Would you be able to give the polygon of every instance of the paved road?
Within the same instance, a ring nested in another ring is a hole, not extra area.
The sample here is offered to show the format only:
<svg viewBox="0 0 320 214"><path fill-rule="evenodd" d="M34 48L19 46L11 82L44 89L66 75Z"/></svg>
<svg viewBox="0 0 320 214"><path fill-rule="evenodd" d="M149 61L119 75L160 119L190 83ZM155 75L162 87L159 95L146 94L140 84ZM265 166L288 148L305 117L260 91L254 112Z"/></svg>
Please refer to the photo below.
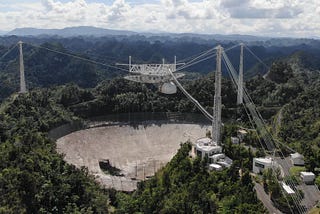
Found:
<svg viewBox="0 0 320 214"><path fill-rule="evenodd" d="M319 200L320 202L320 192L315 185L307 185L302 182L301 183L301 184L296 187L304 192L304 197L301 202L301 206L307 208L305 209L309 210L314 206L316 205ZM293 166L291 162L289 157L284 158L286 159L277 158L279 157L275 158L277 163L281 166L282 173L285 173L285 175L289 175L289 169Z"/></svg>
<svg viewBox="0 0 320 214"><path fill-rule="evenodd" d="M255 183L255 187L254 187L256 191L258 199L263 203L264 207L266 207L269 213L276 214L282 214L281 210L280 212L275 206L274 208L272 201L270 199L269 195L266 194L262 185L258 183Z"/></svg>
<svg viewBox="0 0 320 214"><path fill-rule="evenodd" d="M298 189L301 189L304 193L304 197L301 203L304 206L309 210L314 206L316 205L319 200L320 202L320 193L316 186L314 185L309 185L303 184L298 186Z"/></svg>
<svg viewBox="0 0 320 214"><path fill-rule="evenodd" d="M276 162L281 166L282 173L284 173L284 175L290 175L289 171L292 166L293 166L290 160L290 157L285 157L287 158L283 159L279 157L275 157Z"/></svg>

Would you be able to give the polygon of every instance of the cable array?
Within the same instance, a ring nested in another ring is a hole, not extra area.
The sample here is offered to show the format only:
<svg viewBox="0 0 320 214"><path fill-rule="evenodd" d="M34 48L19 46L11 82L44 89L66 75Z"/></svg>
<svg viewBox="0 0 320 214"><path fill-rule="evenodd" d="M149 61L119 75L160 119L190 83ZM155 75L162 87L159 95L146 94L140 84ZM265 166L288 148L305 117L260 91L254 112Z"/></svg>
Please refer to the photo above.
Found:
<svg viewBox="0 0 320 214"><path fill-rule="evenodd" d="M6 57L4 56L7 56L13 49L17 47L18 44L16 44L13 46L6 52L0 57L0 61Z"/></svg>
<svg viewBox="0 0 320 214"><path fill-rule="evenodd" d="M257 109L245 87L244 88L244 102L245 100L244 108L249 110L251 117L249 117L250 122L253 121L257 130L264 142L265 146L261 145L264 151L269 150L267 151L273 152L273 161L276 149L280 152L280 157L285 158L284 154L283 154L278 142L274 140L270 132L267 130L266 125L261 115ZM302 200L302 196L297 189L295 184L290 179L287 181L297 192L297 194L290 195L299 213L306 213L306 210L302 207L300 203ZM237 87L238 85L238 79L237 74L233 66L225 53L223 53L223 57L224 61L233 83ZM276 170L273 165L272 170L274 175L277 181L279 182L275 172ZM285 197L290 208L291 209L290 205L286 197L287 197L281 187L282 193ZM282 170L285 176L289 176L289 174L286 170ZM284 158L284 162L289 169L289 165ZM264 149L266 145L267 149ZM291 211L293 214L292 210Z"/></svg>
<svg viewBox="0 0 320 214"><path fill-rule="evenodd" d="M36 48L42 49L53 52L59 54L75 58L76 59L84 61L98 65L110 68L117 69L123 71L128 72L128 70L115 66L99 62L93 60L78 56L74 54L64 52L52 49L47 47L36 45L29 43L24 43L26 44Z"/></svg>
<svg viewBox="0 0 320 214"><path fill-rule="evenodd" d="M245 86L243 89L244 101L243 105L252 127L256 130L260 145L265 152L273 152L273 161L276 149L280 154L281 157L285 157L279 145L285 145L279 141L276 141L268 130L265 122L249 94ZM189 94L175 77L171 71L169 71L174 81L179 88L198 108L209 120L212 120L212 116L202 107L200 103ZM211 54L213 49L209 49L208 51L202 53L184 65L178 68L177 70L181 70L216 56L216 53ZM238 78L237 73L229 59L224 51L222 54L224 63L228 71L232 81L233 85L238 89ZM307 210L301 206L302 196L297 190L296 186L290 179L286 182L296 190L298 194L290 195L294 203L298 213L306 213ZM255 58L267 68L270 69L267 65L246 46L245 46ZM294 211L289 202L287 196L281 187L281 191L285 198L291 212L294 213ZM276 170L275 165L272 165L272 169L273 175L278 182L281 183L276 175ZM283 170L284 176L289 176L289 173L285 170ZM284 159L284 162L289 169L289 164ZM237 44L229 49L238 46ZM291 151L295 151L294 150L290 148Z"/></svg>
<svg viewBox="0 0 320 214"><path fill-rule="evenodd" d="M189 98L190 101L195 104L200 111L204 114L204 116L211 121L213 120L213 116L205 110L205 108L194 98L186 91L174 75L172 71L169 68L169 72L172 77L172 78L175 83L187 98Z"/></svg>
<svg viewBox="0 0 320 214"><path fill-rule="evenodd" d="M263 118L255 105L246 88L244 86L243 90L244 100L245 102L242 104L250 121L251 125L256 131L258 138L260 144L265 153L272 152L273 156L273 160L275 160L275 152L278 151L280 157L284 159L284 163L287 168L289 168L289 165L285 159L285 156L281 150L280 145L284 146L292 152L297 152L278 140L275 140L271 133L268 131L267 126ZM231 78L233 85L238 89L238 78L237 73L226 54L226 51L238 46L237 44L223 52L223 60ZM198 56L195 57L184 65L178 68L177 71L181 70L216 56L216 53L212 53L213 49L209 49L208 51L202 53ZM297 194L290 195L295 205L296 212L301 213L306 213L307 209L301 205L303 197L298 190L294 182L289 179L287 183L294 188ZM197 100L196 100L188 93L174 76L172 72L170 71L174 81L179 88L199 109L208 119L212 119L212 116L207 112L205 110ZM255 54L246 46L244 46L255 58L269 70L270 68ZM281 191L285 198L291 212L295 213L290 204L288 200L287 196L281 187ZM273 175L280 184L280 182L276 175L276 169L273 164L272 169ZM287 170L283 170L284 176L290 176Z"/></svg>
<svg viewBox="0 0 320 214"><path fill-rule="evenodd" d="M208 50L204 52L203 52L199 55L195 57L189 61L187 62L176 70L176 71L180 71L186 68L199 63L205 61L214 57L216 57L216 52L212 52L217 48L213 48ZM228 51L233 49L239 46L241 44L236 44L226 49L225 52L229 52Z"/></svg>
<svg viewBox="0 0 320 214"><path fill-rule="evenodd" d="M270 70L270 67L263 62L254 52L249 49L249 47L245 46L244 46L252 55L253 56L263 65L268 69L266 70Z"/></svg>

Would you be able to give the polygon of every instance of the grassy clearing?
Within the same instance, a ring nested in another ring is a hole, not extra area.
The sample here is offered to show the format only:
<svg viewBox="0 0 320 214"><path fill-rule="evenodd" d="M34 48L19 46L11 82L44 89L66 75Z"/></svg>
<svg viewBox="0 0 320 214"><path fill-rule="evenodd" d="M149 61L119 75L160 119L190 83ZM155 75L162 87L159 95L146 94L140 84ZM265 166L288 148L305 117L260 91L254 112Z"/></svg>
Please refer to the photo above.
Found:
<svg viewBox="0 0 320 214"><path fill-rule="evenodd" d="M311 209L308 214L319 214L320 212L320 208L316 207L315 207Z"/></svg>
<svg viewBox="0 0 320 214"><path fill-rule="evenodd" d="M305 171L306 171L306 168L303 166L294 166L290 168L290 175L299 176L300 174L300 172Z"/></svg>

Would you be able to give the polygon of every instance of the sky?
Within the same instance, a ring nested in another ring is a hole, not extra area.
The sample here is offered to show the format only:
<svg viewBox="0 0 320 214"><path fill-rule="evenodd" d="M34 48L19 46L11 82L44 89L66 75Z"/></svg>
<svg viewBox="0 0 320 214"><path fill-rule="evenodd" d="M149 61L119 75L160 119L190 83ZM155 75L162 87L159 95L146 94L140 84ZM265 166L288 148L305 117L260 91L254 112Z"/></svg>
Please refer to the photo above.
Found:
<svg viewBox="0 0 320 214"><path fill-rule="evenodd" d="M0 0L0 30L5 31L9 31L15 28L27 27L42 28L61 28L75 26L91 26L121 30L128 30L140 32L161 32L184 33L219 34L239 34L265 36L280 37L320 37L320 0Z"/></svg>

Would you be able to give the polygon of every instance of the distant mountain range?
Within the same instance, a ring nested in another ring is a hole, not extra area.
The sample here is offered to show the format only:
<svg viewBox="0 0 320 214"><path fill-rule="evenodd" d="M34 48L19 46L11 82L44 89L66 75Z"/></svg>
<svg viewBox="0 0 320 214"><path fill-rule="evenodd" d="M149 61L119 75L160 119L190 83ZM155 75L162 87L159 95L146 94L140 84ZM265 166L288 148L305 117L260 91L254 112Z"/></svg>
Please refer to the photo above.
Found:
<svg viewBox="0 0 320 214"><path fill-rule="evenodd" d="M61 29L48 29L26 28L17 28L7 33L6 34L6 35L27 36L52 36L54 35L63 37L84 36L95 36L97 37L111 35L128 35L126 36L138 34L136 32L121 30L113 30L94 27L88 26L80 26L78 27L69 27Z"/></svg>
<svg viewBox="0 0 320 214"><path fill-rule="evenodd" d="M148 37L167 37L180 38L184 37L197 38L207 40L211 40L213 39L221 41L234 41L238 40L245 41L265 41L271 38L267 37L264 37L248 35L243 35L235 34L231 35L211 34L181 33L177 34L178 33L168 33L158 32L154 33L146 32L138 32L122 30L116 30L100 28L88 26L80 26L78 27L69 27L61 29L49 29L27 28L17 28L11 31L6 33L6 35L27 36L58 36L62 37L85 36L92 36L96 37L118 35L125 36L140 35Z"/></svg>
<svg viewBox="0 0 320 214"><path fill-rule="evenodd" d="M6 31L4 31L0 30L0 35L4 35L8 32Z"/></svg>
<svg viewBox="0 0 320 214"><path fill-rule="evenodd" d="M77 37L81 37L89 39L103 37L112 37L121 40L125 38L131 40L142 40L152 42L158 41L163 42L171 41L176 42L189 42L201 44L225 43L236 42L236 43L243 42L248 45L252 45L268 47L287 47L301 45L307 45L317 49L320 48L320 41L317 37L313 39L309 38L277 38L258 36L234 34L230 35L214 34L179 33L151 32L138 32L123 30L117 30L100 28L88 26L81 26L77 27L69 27L61 29L48 29L26 28L18 28L6 33L0 30L0 34L3 37L15 36L27 38L36 38L34 37L45 39L49 37L59 37L64 38Z"/></svg>

